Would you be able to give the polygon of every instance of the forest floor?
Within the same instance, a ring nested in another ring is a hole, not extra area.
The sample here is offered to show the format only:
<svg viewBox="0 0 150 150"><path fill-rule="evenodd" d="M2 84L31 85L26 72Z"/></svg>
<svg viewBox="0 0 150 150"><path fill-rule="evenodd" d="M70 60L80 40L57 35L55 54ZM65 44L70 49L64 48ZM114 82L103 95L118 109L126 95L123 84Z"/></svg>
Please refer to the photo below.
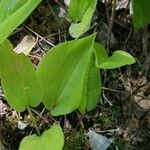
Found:
<svg viewBox="0 0 150 150"><path fill-rule="evenodd" d="M150 32L149 25L141 29L135 29L133 26L131 17L129 14L129 8L128 7L117 10L115 16L111 42L109 49L110 54L117 49L121 49L125 50L134 56L137 62L134 65L125 67L118 69L106 71L101 71L102 81L102 99L94 110L81 114L78 110L68 115L57 117L52 117L49 112L44 108L42 104L37 108L33 110L35 116L41 131L43 131L55 122L59 123L63 129L65 136L65 141L64 150L91 150L87 134L90 129L108 138L114 139L111 145L108 149L111 150L150 150L150 78L149 72L150 62ZM38 37L38 41L35 47L29 56L33 63L37 64L44 53L51 48L51 43L55 45L64 41L72 39L68 32L69 22L64 18L59 18L58 15L60 6L66 6L62 3L55 3L47 1L43 1L40 5L22 25L11 35L10 39L15 47L26 35L30 35L34 37ZM28 112L18 113L11 109L6 101L2 91L0 91L0 136L1 142L6 149L17 150L21 140L25 136L35 132L32 126L28 125L24 130L19 129L17 124L25 122L28 118ZM106 12L110 12L112 6L101 4L103 3L98 2L97 9L94 15L92 23L92 28L86 33L87 35L93 32L97 32L96 40L106 46L107 38L108 16Z"/></svg>

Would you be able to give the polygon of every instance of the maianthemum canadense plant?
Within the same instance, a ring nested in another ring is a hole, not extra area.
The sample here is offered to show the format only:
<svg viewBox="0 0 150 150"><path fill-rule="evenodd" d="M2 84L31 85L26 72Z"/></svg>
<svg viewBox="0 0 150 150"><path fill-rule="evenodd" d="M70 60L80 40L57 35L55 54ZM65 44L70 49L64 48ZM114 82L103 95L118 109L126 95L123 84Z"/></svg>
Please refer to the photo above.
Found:
<svg viewBox="0 0 150 150"><path fill-rule="evenodd" d="M24 53L18 54L13 51L13 47L7 38L16 27L22 23L37 6L42 0L0 0L0 6L1 13L0 16L0 76L2 88L8 102L10 106L18 112L22 112L27 109L32 119L34 125L39 135L34 135L26 136L22 141L19 148L21 150L37 149L38 150L60 150L63 148L64 138L62 130L59 126L55 124L41 135L40 134L38 127L31 111L30 107L36 107L42 102L46 108L50 111L53 116L57 116L67 114L77 109L78 109L82 112L89 111L95 108L101 97L101 82L100 69L113 69L127 65L133 64L135 61L133 57L125 51L119 50L115 51L112 56L108 56L106 49L99 43L95 43L95 33L87 37L61 43L54 47L44 55L35 70L35 67ZM87 31L90 26L91 19L97 3L97 0L71 0L69 7L68 16L75 22L71 24L69 31L72 37L77 38ZM135 25L140 27L146 24L150 20L150 15L146 14L150 5L150 1L146 0L141 4L141 0L133 0L134 16ZM141 13L138 12L138 8L142 9ZM139 14L139 16L135 13Z"/></svg>

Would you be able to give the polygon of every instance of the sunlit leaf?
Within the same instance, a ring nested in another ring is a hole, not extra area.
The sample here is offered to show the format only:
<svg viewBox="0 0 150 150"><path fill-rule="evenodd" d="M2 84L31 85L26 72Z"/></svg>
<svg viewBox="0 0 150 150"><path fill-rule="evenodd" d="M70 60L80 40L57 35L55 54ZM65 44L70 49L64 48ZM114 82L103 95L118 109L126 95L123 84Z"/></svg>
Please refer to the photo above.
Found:
<svg viewBox="0 0 150 150"><path fill-rule="evenodd" d="M50 129L44 132L40 137L36 135L30 135L25 137L22 141L20 145L19 150L35 150L33 149L38 150L62 150L64 143L64 136L61 128L57 125L53 125Z"/></svg>
<svg viewBox="0 0 150 150"><path fill-rule="evenodd" d="M82 18L87 10L90 6L91 4L91 0L85 0L87 1L83 0L71 0L69 6L68 16L75 22L81 21L82 19Z"/></svg>
<svg viewBox="0 0 150 150"><path fill-rule="evenodd" d="M99 69L95 67L95 60L94 55L91 55L89 66L87 70L87 73L85 77L84 86L83 91L82 98L79 108L81 112L84 112L86 110L90 111L91 110L95 107L100 100L101 88L101 81Z"/></svg>
<svg viewBox="0 0 150 150"><path fill-rule="evenodd" d="M101 69L113 69L121 67L126 65L130 65L134 63L135 63L135 59L128 53L124 51L120 50L115 51L112 55L113 56L108 57L106 51L106 49L101 45L97 43L98 44L94 45L96 58L96 66Z"/></svg>
<svg viewBox="0 0 150 150"><path fill-rule="evenodd" d="M41 1L42 0L28 0L24 5L19 8L13 13L8 17L5 17L4 15L5 20L3 19L0 20L4 21L0 23L0 44L2 44L5 40L11 33L11 32L17 28L17 26L19 26L29 15L37 6Z"/></svg>
<svg viewBox="0 0 150 150"><path fill-rule="evenodd" d="M26 1L24 0L18 0L20 1L16 0L2 0L0 3L0 11L1 9L0 18L0 23L2 23L5 19L11 15L12 12L13 14L13 11L12 11L17 4L19 2Z"/></svg>
<svg viewBox="0 0 150 150"><path fill-rule="evenodd" d="M51 113L55 116L69 113L73 111L79 107L82 95L82 91L84 84L84 80L89 62L90 54L92 51L92 46L94 41L95 35L95 34L85 38L62 43L53 48L48 52L45 55L40 62L37 69L37 74L41 83L43 87L44 96L43 98L43 102L48 109L52 109Z"/></svg>
<svg viewBox="0 0 150 150"><path fill-rule="evenodd" d="M72 0L70 3L69 14L70 18L75 22L73 23L72 23L69 29L69 32L72 37L77 38L79 37L89 29L92 17L97 3L97 0L91 0L93 1L89 0L85 1L81 0L82 1L78 0ZM76 22L79 21L79 23Z"/></svg>
<svg viewBox="0 0 150 150"><path fill-rule="evenodd" d="M24 111L28 106L32 106L34 107L38 105L41 101L41 96L42 96L40 83L37 79L35 69L32 64L30 60L23 54L16 54L12 49L12 48L11 44L7 41L6 41L1 45L0 50L0 73L2 88L6 97L7 100L11 107L15 109L17 111Z"/></svg>

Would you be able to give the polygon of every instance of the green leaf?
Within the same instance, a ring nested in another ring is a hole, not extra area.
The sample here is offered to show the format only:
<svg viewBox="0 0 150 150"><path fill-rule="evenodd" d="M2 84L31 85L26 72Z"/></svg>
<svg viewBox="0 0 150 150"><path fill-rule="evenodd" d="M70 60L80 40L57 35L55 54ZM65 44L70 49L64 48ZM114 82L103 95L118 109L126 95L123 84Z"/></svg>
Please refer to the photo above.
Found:
<svg viewBox="0 0 150 150"><path fill-rule="evenodd" d="M89 66L87 70L87 73L85 77L84 86L83 91L82 98L79 108L80 111L83 112L86 110L90 111L91 110L96 107L97 104L100 100L101 90L102 84L101 86L101 81L99 69L95 67L95 59L94 54L92 54L90 59Z"/></svg>
<svg viewBox="0 0 150 150"><path fill-rule="evenodd" d="M68 16L75 22L81 21L82 19L82 18L87 10L90 6L91 4L91 0L85 0L87 1L83 0L71 0L69 5Z"/></svg>
<svg viewBox="0 0 150 150"><path fill-rule="evenodd" d="M96 57L96 61L95 59L96 63L96 66L100 66L98 65L106 61L109 57L105 48L99 43L95 42L94 45L95 52L94 50Z"/></svg>
<svg viewBox="0 0 150 150"><path fill-rule="evenodd" d="M13 13L24 5L26 4L24 3L28 3L26 2L30 0L16 0L14 1L18 1L10 7L12 9L9 9L11 14ZM8 1L11 1L12 4L12 1L10 0ZM15 2L13 2L13 3L14 3Z"/></svg>
<svg viewBox="0 0 150 150"><path fill-rule="evenodd" d="M69 31L70 35L74 38L78 38L79 37L89 29L91 21L95 8L96 8L97 0L91 0L93 1L89 0L85 1L81 0L81 2L80 2L77 0L76 1L72 0L70 5L69 14L69 15L73 21L76 21L74 22L81 21L78 23L72 23L69 29Z"/></svg>
<svg viewBox="0 0 150 150"><path fill-rule="evenodd" d="M28 0L23 6L18 9L8 17L1 23L0 24L0 44L2 44L5 40L11 33L11 32L17 28L17 26L19 26L30 14L37 6L41 1L42 0Z"/></svg>
<svg viewBox="0 0 150 150"><path fill-rule="evenodd" d="M2 0L0 3L0 11L1 9L0 18L0 23L1 23L7 18L15 11L22 6L28 1L26 0Z"/></svg>
<svg viewBox="0 0 150 150"><path fill-rule="evenodd" d="M51 128L43 133L41 137L34 135L27 136L22 140L20 145L19 150L34 150L32 149L41 150L62 150L64 143L64 136L61 128L60 127L60 126L54 124Z"/></svg>
<svg viewBox="0 0 150 150"><path fill-rule="evenodd" d="M10 0L2 0L0 3L0 11L1 9L0 18L0 23L1 23L10 15L10 11L14 6L17 2L17 0L12 0L14 1Z"/></svg>
<svg viewBox="0 0 150 150"><path fill-rule="evenodd" d="M41 87L39 82L37 79L35 69L32 64L28 57L27 57L23 54L16 54L13 50L12 52L12 47L10 43L6 41L1 45L0 50L0 73L2 88L6 97L7 100L11 107L15 109L17 111L24 111L29 105L34 107L38 105L41 101L42 94L41 91Z"/></svg>
<svg viewBox="0 0 150 150"><path fill-rule="evenodd" d="M135 59L128 53L124 51L120 50L115 51L112 55L113 56L108 57L106 53L106 49L101 45L97 43L98 44L94 45L96 58L96 67L100 68L101 69L113 69L121 67L126 65L130 65L134 63L135 63Z"/></svg>
<svg viewBox="0 0 150 150"><path fill-rule="evenodd" d="M80 104L85 75L88 65L90 54L92 50L92 46L95 38L95 34L92 35L86 38L71 41L62 43L53 48L48 52L46 54L42 59L39 64L37 68L37 74L42 85L44 94L43 101L43 102L47 109L52 109L51 113L55 116L66 114L71 112L78 108Z"/></svg>
<svg viewBox="0 0 150 150"><path fill-rule="evenodd" d="M133 10L133 15L134 23L136 27L142 27L147 24L150 23L150 0L143 0L145 1L139 0L132 0Z"/></svg>

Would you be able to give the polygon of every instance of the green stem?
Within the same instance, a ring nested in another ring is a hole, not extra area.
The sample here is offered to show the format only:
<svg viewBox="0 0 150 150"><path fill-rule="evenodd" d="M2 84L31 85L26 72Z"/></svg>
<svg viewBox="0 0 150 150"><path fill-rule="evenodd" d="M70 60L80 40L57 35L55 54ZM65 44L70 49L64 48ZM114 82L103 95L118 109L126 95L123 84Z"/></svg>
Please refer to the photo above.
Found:
<svg viewBox="0 0 150 150"><path fill-rule="evenodd" d="M27 111L28 109L29 114L31 117L32 122L36 130L38 135L40 135L40 132L36 122L35 117L34 117L32 112L30 108L31 107L27 107Z"/></svg>

